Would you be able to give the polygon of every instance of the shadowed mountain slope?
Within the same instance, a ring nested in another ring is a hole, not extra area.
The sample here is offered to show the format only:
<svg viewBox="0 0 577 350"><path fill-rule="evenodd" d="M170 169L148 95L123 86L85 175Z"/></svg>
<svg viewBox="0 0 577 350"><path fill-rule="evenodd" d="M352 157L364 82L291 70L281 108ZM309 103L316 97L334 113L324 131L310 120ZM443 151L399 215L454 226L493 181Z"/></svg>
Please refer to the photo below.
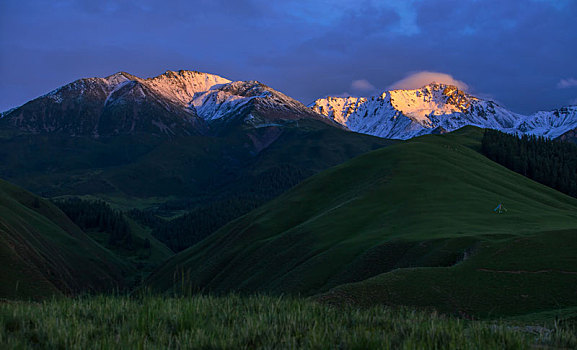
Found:
<svg viewBox="0 0 577 350"><path fill-rule="evenodd" d="M75 294L80 292L105 291L124 287L124 277L133 272L133 268L116 257L91 239L67 218L65 214L51 203L11 184L0 180L0 267L0 298L39 298L62 294Z"/></svg>

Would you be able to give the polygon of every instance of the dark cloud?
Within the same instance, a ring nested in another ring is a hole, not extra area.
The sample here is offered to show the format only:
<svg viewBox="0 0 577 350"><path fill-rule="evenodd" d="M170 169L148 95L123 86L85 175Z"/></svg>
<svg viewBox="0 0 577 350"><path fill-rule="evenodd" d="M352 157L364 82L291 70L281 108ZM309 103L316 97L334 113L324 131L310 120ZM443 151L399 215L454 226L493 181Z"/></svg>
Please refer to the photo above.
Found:
<svg viewBox="0 0 577 350"><path fill-rule="evenodd" d="M556 88L561 80L577 77L575 34L577 30L577 1L536 0L518 1L479 0L465 1L443 0L434 1L414 0L363 1L341 0L325 1L203 0L190 1L116 0L70 0L40 1L3 0L0 5L0 111L15 106L79 77L106 75L122 70L143 76L153 76L169 69L192 69L220 74L230 79L257 79L306 103L318 97L344 92L363 93L358 89L353 92L352 82L364 80L381 90L414 72L427 71L444 73L456 77L468 85L472 93L492 96L513 110L526 113L565 105L577 97L577 87Z"/></svg>

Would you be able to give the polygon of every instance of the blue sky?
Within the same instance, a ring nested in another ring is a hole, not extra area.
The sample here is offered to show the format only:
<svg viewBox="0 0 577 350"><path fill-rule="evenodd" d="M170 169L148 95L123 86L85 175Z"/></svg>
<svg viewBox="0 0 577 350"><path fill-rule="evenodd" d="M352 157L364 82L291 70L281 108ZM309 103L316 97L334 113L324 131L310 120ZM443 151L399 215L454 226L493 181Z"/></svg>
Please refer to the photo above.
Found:
<svg viewBox="0 0 577 350"><path fill-rule="evenodd" d="M577 102L577 0L469 0L309 1L217 0L175 1L129 0L52 0L3 0L0 6L0 111L14 107L78 78L108 75L118 71L126 71L142 77L156 76L167 70L190 69L218 74L233 80L258 80L305 103L327 95L370 95L398 84L412 74L424 71L446 74L468 86L469 92L493 99L516 112L527 113L559 107Z"/></svg>

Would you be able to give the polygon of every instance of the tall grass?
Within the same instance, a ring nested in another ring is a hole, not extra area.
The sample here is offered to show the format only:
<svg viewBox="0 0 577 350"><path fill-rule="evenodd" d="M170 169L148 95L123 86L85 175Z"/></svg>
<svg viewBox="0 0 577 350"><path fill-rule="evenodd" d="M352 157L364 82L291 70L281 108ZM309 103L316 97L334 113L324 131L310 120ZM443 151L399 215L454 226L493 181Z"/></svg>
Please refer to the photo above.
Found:
<svg viewBox="0 0 577 350"><path fill-rule="evenodd" d="M165 298L153 296L138 298L103 296L63 299L40 302L0 302L0 348L98 349L201 348L207 349L300 348L324 349L329 348L358 349L376 348L413 349L512 349L539 346L577 347L577 337L568 331L551 329L540 332L528 332L519 327L459 319L428 312L378 307L363 309L348 307L337 308L302 299L261 296L244 297L232 295L224 297L198 296L187 298Z"/></svg>

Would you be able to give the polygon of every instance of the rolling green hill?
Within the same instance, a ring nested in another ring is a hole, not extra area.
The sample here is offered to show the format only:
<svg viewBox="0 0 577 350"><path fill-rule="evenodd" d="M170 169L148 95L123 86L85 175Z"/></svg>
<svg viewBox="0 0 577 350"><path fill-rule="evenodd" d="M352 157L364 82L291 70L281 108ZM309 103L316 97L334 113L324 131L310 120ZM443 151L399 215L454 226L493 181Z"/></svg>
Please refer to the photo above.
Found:
<svg viewBox="0 0 577 350"><path fill-rule="evenodd" d="M491 161L479 153L482 130L468 127L447 135L429 135L374 151L313 176L271 202L228 224L206 239L172 258L149 278L147 285L153 290L179 292L186 290L259 292L310 295L330 303L414 305L476 317L515 316L537 312L548 312L577 306L577 200L519 175ZM500 215L492 211L501 202L508 211Z"/></svg>
<svg viewBox="0 0 577 350"><path fill-rule="evenodd" d="M83 292L112 290L123 287L125 277L135 272L133 267L119 259L91 239L74 224L53 204L7 182L0 180L0 267L0 298L41 298L63 294L68 295Z"/></svg>

